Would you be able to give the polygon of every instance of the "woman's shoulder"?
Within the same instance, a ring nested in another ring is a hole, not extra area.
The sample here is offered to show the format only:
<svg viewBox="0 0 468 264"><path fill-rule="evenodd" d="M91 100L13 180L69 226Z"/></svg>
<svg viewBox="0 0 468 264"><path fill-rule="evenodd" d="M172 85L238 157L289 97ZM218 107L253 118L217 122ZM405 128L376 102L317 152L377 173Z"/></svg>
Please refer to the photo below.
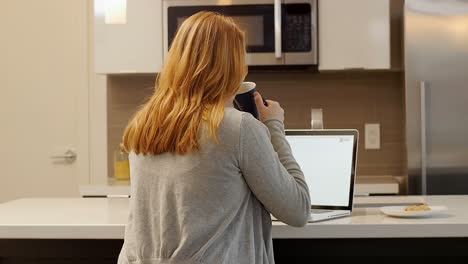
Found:
<svg viewBox="0 0 468 264"><path fill-rule="evenodd" d="M243 123L251 123L262 124L260 121L255 118L249 113L243 112L236 109L232 107L226 107L225 110L224 118L223 123L225 123L228 125L235 125L240 127Z"/></svg>
<svg viewBox="0 0 468 264"><path fill-rule="evenodd" d="M231 132L239 131L243 116L243 112L240 111L232 107L225 107L224 117L220 125L220 129L224 132Z"/></svg>
<svg viewBox="0 0 468 264"><path fill-rule="evenodd" d="M226 108L224 118L222 124L223 130L227 129L232 132L242 133L241 132L242 129L248 128L256 130L267 128L263 124L249 113L243 112L238 110L234 108L228 107L230 108Z"/></svg>

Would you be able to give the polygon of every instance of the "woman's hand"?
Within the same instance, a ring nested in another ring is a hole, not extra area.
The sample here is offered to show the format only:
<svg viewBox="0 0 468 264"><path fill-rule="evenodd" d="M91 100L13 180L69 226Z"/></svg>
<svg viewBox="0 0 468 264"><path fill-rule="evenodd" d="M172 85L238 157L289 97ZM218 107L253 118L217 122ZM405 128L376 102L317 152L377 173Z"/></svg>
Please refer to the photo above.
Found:
<svg viewBox="0 0 468 264"><path fill-rule="evenodd" d="M267 100L266 101L268 105L266 106L264 105L263 100L260 94L261 93L255 92L254 95L255 103L259 113L259 118L261 122L264 122L271 119L275 119L284 122L284 111L281 107L279 103L275 101Z"/></svg>

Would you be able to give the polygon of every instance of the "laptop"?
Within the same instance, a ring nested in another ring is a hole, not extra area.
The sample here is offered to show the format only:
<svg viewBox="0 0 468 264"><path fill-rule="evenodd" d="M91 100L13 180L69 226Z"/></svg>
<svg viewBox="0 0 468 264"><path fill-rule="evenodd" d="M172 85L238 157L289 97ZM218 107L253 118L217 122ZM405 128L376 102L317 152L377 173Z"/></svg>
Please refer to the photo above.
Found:
<svg viewBox="0 0 468 264"><path fill-rule="evenodd" d="M313 222L347 216L351 214L353 207L354 186L356 173L358 134L358 130L286 130L286 137L292 149L293 155L300 166L304 174L306 182L309 188L311 203L311 213L309 218L309 222Z"/></svg>

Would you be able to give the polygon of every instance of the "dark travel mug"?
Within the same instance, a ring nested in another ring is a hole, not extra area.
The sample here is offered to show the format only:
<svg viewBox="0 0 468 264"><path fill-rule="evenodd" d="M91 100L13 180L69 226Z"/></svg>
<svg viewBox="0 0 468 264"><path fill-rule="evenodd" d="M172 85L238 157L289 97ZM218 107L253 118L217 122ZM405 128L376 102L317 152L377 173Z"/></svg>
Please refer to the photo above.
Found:
<svg viewBox="0 0 468 264"><path fill-rule="evenodd" d="M259 114L255 103L254 94L256 90L256 84L253 82L243 82L240 87L235 98L234 103L234 107L239 110L245 112L247 112L251 114L257 119L259 119ZM266 101L262 98L264 105L267 105Z"/></svg>

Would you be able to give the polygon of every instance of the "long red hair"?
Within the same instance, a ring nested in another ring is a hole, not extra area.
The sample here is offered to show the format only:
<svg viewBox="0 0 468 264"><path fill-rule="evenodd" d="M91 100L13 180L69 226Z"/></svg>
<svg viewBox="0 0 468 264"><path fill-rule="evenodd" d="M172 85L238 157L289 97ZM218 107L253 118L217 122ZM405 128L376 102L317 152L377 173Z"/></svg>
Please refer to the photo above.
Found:
<svg viewBox="0 0 468 264"><path fill-rule="evenodd" d="M199 132L203 123L206 123L211 137L218 141L217 130L224 116L225 102L236 93L247 72L245 61L245 38L243 33L231 18L212 12L200 12L190 17L182 23L172 43L163 69L159 75L154 93L150 99L135 115L125 130L123 140L125 149L130 152L156 155L165 152L180 154L185 154L199 149Z"/></svg>

